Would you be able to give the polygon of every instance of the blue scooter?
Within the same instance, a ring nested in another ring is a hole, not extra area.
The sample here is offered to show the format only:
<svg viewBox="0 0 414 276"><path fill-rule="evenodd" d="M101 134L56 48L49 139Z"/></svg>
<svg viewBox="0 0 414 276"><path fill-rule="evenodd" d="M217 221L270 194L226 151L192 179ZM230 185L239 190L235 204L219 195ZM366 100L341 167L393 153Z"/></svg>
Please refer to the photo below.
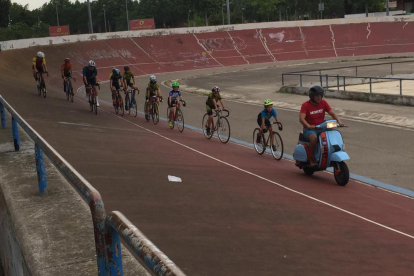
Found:
<svg viewBox="0 0 414 276"><path fill-rule="evenodd" d="M306 175L312 175L316 171L320 171L324 170L328 167L333 167L334 175L336 182L341 186L345 186L349 180L349 171L348 167L344 161L350 159L348 155L345 151L345 145L343 141L341 133L336 128L340 126L336 120L328 120L316 126L316 130L323 130L319 136L319 140L316 147L315 154L315 158L318 164L316 167L310 165L310 159L309 142L300 132L298 143L294 151L293 157L296 162L295 165L304 171Z"/></svg>

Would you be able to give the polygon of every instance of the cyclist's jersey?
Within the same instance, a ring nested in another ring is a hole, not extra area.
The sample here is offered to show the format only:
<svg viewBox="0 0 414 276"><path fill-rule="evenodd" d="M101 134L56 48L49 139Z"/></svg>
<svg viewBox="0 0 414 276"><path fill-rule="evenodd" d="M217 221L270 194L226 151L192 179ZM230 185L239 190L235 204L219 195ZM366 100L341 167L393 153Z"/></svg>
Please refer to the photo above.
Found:
<svg viewBox="0 0 414 276"><path fill-rule="evenodd" d="M122 76L120 75L116 76L118 75L113 75L112 72L109 76L109 79L112 80L112 85L119 86L119 84L120 84L122 80Z"/></svg>
<svg viewBox="0 0 414 276"><path fill-rule="evenodd" d="M268 113L266 109L265 109L261 111L258 115L258 119L260 119L265 118L263 119L268 120L272 117L275 117L276 119L277 115L277 114L274 108L271 108L273 109L269 112Z"/></svg>
<svg viewBox="0 0 414 276"><path fill-rule="evenodd" d="M223 98L221 96L219 92L217 95L213 95L213 94L211 91L208 95L208 98L206 102L206 105L209 105L210 107L214 107L213 99L217 102Z"/></svg>
<svg viewBox="0 0 414 276"><path fill-rule="evenodd" d="M97 77L97 71L96 67L93 67L92 71L91 69L90 71L89 66L85 66L83 69L83 75L89 82L89 80L93 80L94 82L96 75Z"/></svg>
<svg viewBox="0 0 414 276"><path fill-rule="evenodd" d="M63 71L65 77L67 77L71 76L72 65L70 63L68 64L64 64L61 66L61 70Z"/></svg>
<svg viewBox="0 0 414 276"><path fill-rule="evenodd" d="M177 99L180 95L181 97L181 93L178 89L177 91L172 90L169 92L169 96L171 96L173 100Z"/></svg>
<svg viewBox="0 0 414 276"><path fill-rule="evenodd" d="M43 58L33 57L32 64L33 62L33 67L40 68L38 67L42 67L42 65L46 65L46 61L45 58Z"/></svg>
<svg viewBox="0 0 414 276"><path fill-rule="evenodd" d="M149 83L147 89L150 93L150 95L155 95L158 89L159 89L159 86L156 82L155 84Z"/></svg>
<svg viewBox="0 0 414 276"><path fill-rule="evenodd" d="M127 85L129 85L133 84L134 75L132 71L127 71L129 72L124 72L122 76L126 81Z"/></svg>

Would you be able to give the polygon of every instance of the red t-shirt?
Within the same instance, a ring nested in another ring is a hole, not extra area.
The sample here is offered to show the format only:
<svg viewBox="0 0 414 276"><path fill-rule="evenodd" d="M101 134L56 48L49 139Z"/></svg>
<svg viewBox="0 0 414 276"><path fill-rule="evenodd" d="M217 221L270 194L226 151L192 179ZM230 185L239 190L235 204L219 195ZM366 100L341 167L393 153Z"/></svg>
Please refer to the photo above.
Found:
<svg viewBox="0 0 414 276"><path fill-rule="evenodd" d="M329 112L332 109L326 101L322 99L320 103L316 105L312 104L310 100L306 102L303 103L301 107L300 113L304 113L306 114L305 119L308 124L313 125L318 125L324 122L325 118L325 112Z"/></svg>

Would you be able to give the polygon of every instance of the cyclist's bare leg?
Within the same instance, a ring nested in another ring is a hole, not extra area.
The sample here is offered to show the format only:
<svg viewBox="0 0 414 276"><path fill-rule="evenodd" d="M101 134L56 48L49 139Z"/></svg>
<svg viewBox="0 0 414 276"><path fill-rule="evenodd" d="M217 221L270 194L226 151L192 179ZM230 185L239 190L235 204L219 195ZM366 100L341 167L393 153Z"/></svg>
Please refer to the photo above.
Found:
<svg viewBox="0 0 414 276"><path fill-rule="evenodd" d="M210 128L211 128L211 125L213 121L213 115L209 115L209 117L207 121L207 127Z"/></svg>

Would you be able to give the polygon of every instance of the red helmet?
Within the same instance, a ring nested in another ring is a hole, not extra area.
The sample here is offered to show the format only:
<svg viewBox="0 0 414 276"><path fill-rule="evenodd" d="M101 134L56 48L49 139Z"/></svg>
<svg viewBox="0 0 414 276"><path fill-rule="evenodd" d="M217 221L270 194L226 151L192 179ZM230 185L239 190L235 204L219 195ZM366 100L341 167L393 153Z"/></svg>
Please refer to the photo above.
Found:
<svg viewBox="0 0 414 276"><path fill-rule="evenodd" d="M216 86L212 88L212 92L218 92L216 93L220 92L220 88L217 86Z"/></svg>

